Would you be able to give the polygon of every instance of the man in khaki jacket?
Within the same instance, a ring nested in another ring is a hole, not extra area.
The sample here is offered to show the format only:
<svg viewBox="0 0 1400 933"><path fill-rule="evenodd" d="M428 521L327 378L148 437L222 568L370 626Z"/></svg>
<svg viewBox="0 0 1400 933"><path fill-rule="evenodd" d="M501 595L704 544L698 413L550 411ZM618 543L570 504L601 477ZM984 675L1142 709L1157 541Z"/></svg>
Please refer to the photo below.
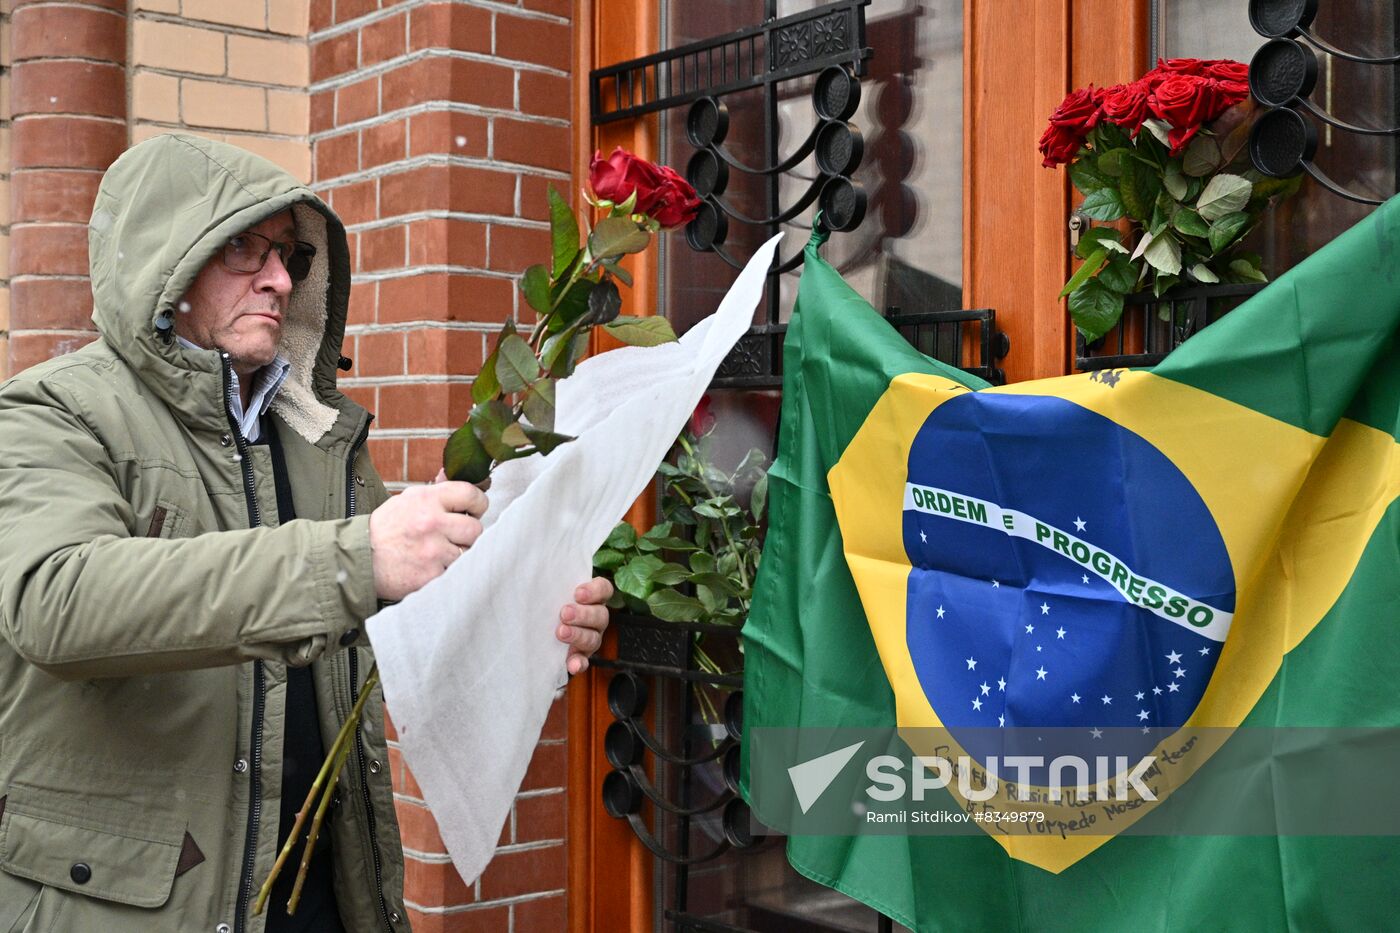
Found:
<svg viewBox="0 0 1400 933"><path fill-rule="evenodd" d="M54 933L326 931L406 932L402 853L393 804L380 698L369 703L297 916L283 909L296 862L261 917L249 910L290 822L372 663L362 624L382 600L398 599L436 577L477 538L487 498L470 484L442 482L389 499L364 450L371 417L335 387L350 281L346 236L339 220L310 190L262 159L228 145L166 135L132 148L104 176L90 224L90 265L99 340L0 384L0 931ZM563 607L558 637L571 644L569 670L578 673L601 641L610 587L601 580L579 587L576 604Z"/></svg>

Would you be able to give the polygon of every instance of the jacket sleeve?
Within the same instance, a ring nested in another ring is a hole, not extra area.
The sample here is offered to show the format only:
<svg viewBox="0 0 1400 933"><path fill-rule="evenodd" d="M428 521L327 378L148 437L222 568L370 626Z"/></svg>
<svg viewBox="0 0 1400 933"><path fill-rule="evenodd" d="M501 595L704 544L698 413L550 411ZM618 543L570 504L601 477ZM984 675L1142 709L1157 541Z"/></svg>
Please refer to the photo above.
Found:
<svg viewBox="0 0 1400 933"><path fill-rule="evenodd" d="M26 660L64 680L115 677L233 664L259 659L304 666L329 649L358 639L364 620L376 610L367 515L336 521L293 521L282 527L225 531L172 540L133 536L134 512L121 491L111 457L102 443L51 385L19 379L0 388L0 635Z"/></svg>

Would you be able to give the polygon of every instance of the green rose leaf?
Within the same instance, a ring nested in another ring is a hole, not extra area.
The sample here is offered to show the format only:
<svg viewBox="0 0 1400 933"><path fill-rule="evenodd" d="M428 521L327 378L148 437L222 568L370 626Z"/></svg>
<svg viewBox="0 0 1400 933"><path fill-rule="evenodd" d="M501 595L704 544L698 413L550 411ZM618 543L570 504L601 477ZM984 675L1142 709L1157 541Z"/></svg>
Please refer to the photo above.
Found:
<svg viewBox="0 0 1400 933"><path fill-rule="evenodd" d="M603 327L606 332L623 343L632 346L655 346L676 341L676 336L668 321L661 316L643 317L620 315Z"/></svg>
<svg viewBox="0 0 1400 933"><path fill-rule="evenodd" d="M502 389L508 393L522 392L541 376L539 363L526 341L517 334L511 333L502 338L497 347L496 375Z"/></svg>
<svg viewBox="0 0 1400 933"><path fill-rule="evenodd" d="M642 555L632 559L616 571L613 578L614 585L620 591L641 600L645 600L653 591L652 575L663 566L663 560L652 555Z"/></svg>
<svg viewBox="0 0 1400 933"><path fill-rule="evenodd" d="M552 431L554 427L555 411L555 382L551 379L541 379L530 386L522 400L522 412L532 427Z"/></svg>
<svg viewBox="0 0 1400 933"><path fill-rule="evenodd" d="M622 550L632 549L636 544L637 538L635 530L629 523L620 522L609 535L603 545L608 548Z"/></svg>
<svg viewBox="0 0 1400 933"><path fill-rule="evenodd" d="M691 622L699 620L705 614L706 608L702 602L693 597L683 595L672 589L663 589L649 595L646 600L650 613L661 620L675 622Z"/></svg>
<svg viewBox="0 0 1400 933"><path fill-rule="evenodd" d="M1120 186L1122 201L1129 215L1139 220L1146 220L1152 213L1159 194L1162 190L1162 183L1155 170L1135 158L1128 158L1123 161Z"/></svg>
<svg viewBox="0 0 1400 933"><path fill-rule="evenodd" d="M632 277L616 260L605 260L601 262L602 267L610 274L631 288L633 282Z"/></svg>
<svg viewBox="0 0 1400 933"><path fill-rule="evenodd" d="M1172 217L1172 225L1176 230L1185 235L1203 238L1208 237L1212 229L1195 211L1188 208L1183 208Z"/></svg>
<svg viewBox="0 0 1400 933"><path fill-rule="evenodd" d="M1123 308L1123 296L1094 279L1069 295L1069 312L1076 326L1089 342L1097 339L1110 330L1121 316Z"/></svg>
<svg viewBox="0 0 1400 933"><path fill-rule="evenodd" d="M507 425L503 430L501 434L501 440L508 445L516 449L527 446L530 442L524 431L522 425L517 422Z"/></svg>
<svg viewBox="0 0 1400 933"><path fill-rule="evenodd" d="M1097 273L1107 259L1107 250L1099 249L1090 256L1080 267L1066 284L1059 295L1062 299L1080 287Z"/></svg>
<svg viewBox="0 0 1400 933"><path fill-rule="evenodd" d="M1170 142L1169 138L1170 126L1163 121L1155 118L1144 121L1143 128L1147 130L1151 137L1157 140L1162 146L1170 148Z"/></svg>
<svg viewBox="0 0 1400 933"><path fill-rule="evenodd" d="M1207 284L1214 284L1220 281L1219 276L1203 263L1198 263L1189 270L1190 276L1199 282Z"/></svg>
<svg viewBox="0 0 1400 933"><path fill-rule="evenodd" d="M521 425L521 429L528 439L541 454L547 455L562 444L574 440L575 437L533 427Z"/></svg>
<svg viewBox="0 0 1400 933"><path fill-rule="evenodd" d="M606 217L596 225L589 237L589 254L595 259L612 258L631 253L639 253L650 244L650 235L645 228L639 225L628 216Z"/></svg>
<svg viewBox="0 0 1400 933"><path fill-rule="evenodd" d="M1237 175L1227 174L1219 174L1210 179L1198 199L1197 209L1202 218L1209 222L1214 223L1229 214L1242 210L1248 203L1253 187L1248 180Z"/></svg>
<svg viewBox="0 0 1400 933"><path fill-rule="evenodd" d="M470 421L452 433L444 449L443 460L444 470L449 480L479 483L486 479L490 472L492 459L475 435Z"/></svg>
<svg viewBox="0 0 1400 933"><path fill-rule="evenodd" d="M1213 252L1218 254L1224 250L1242 234L1251 222L1251 215L1242 211L1225 215L1212 224L1209 231L1209 241Z"/></svg>
<svg viewBox="0 0 1400 933"><path fill-rule="evenodd" d="M688 568L677 563L670 562L662 564L652 575L651 579L653 583L659 586L673 586L690 578L690 572Z"/></svg>
<svg viewBox="0 0 1400 933"><path fill-rule="evenodd" d="M622 301L616 284L609 278L605 278L593 288L588 297L588 311L587 325L604 325L617 318L622 306Z"/></svg>
<svg viewBox="0 0 1400 933"><path fill-rule="evenodd" d="M620 568L626 561L625 555L620 551L605 547L596 551L593 560L593 568L611 573Z"/></svg>
<svg viewBox="0 0 1400 933"><path fill-rule="evenodd" d="M1088 259L1096 250L1103 249L1127 254L1127 249L1121 243L1121 234L1115 228L1109 227L1092 226L1082 233L1075 251L1076 256L1081 259Z"/></svg>
<svg viewBox="0 0 1400 933"><path fill-rule="evenodd" d="M581 335L576 332L563 332L547 338L541 349L540 360L550 375L557 378L563 378L572 373L578 357L582 351Z"/></svg>
<svg viewBox="0 0 1400 933"><path fill-rule="evenodd" d="M1218 142L1213 136L1197 135L1188 147L1183 157L1183 171L1185 175L1195 177L1205 177L1216 171L1222 166L1223 158Z"/></svg>
<svg viewBox="0 0 1400 933"><path fill-rule="evenodd" d="M1288 197L1297 192L1304 176L1300 174L1294 177L1280 179L1262 176L1249 178L1253 183L1252 201L1264 201L1276 196Z"/></svg>
<svg viewBox="0 0 1400 933"><path fill-rule="evenodd" d="M1094 158L1079 158L1070 165L1068 170L1070 179L1075 188L1085 195L1112 185L1111 180L1096 166Z"/></svg>
<svg viewBox="0 0 1400 933"><path fill-rule="evenodd" d="M555 278L562 278L579 253L579 229L573 210L551 184L548 191L552 245L553 273Z"/></svg>
<svg viewBox="0 0 1400 933"><path fill-rule="evenodd" d="M507 426L513 423L511 408L504 401L496 399L475 405L470 414L468 423L480 444L491 457L499 462L515 458L515 449L502 438Z"/></svg>
<svg viewBox="0 0 1400 933"><path fill-rule="evenodd" d="M1117 259L1104 266L1096 280L1119 294L1128 294L1135 289L1139 274L1137 267L1130 261L1126 259Z"/></svg>
<svg viewBox="0 0 1400 933"><path fill-rule="evenodd" d="M690 576L691 582L707 587L719 595L728 596L740 596L740 590L729 578L714 572L694 574Z"/></svg>
<svg viewBox="0 0 1400 933"><path fill-rule="evenodd" d="M558 333L576 321L588 311L590 294L596 286L595 282L588 279L583 279L574 283L565 295L561 290L564 283L559 283L552 293L553 297L560 298L554 315L550 320L550 333Z"/></svg>
<svg viewBox="0 0 1400 933"><path fill-rule="evenodd" d="M715 560L712 554L705 551L697 551L690 556L689 563L692 570L696 573L712 573L715 569Z"/></svg>
<svg viewBox="0 0 1400 933"><path fill-rule="evenodd" d="M542 315L549 313L551 307L549 273L545 266L541 264L535 264L526 269L521 281L521 289L529 306Z"/></svg>
<svg viewBox="0 0 1400 933"><path fill-rule="evenodd" d="M1169 232L1165 232L1154 238L1143 253L1143 257L1152 267L1165 274L1178 275L1182 268L1181 255L1181 247L1177 240Z"/></svg>
<svg viewBox="0 0 1400 933"><path fill-rule="evenodd" d="M765 472L755 484L751 496L750 506L756 522L762 522L766 502L768 486L768 476Z"/></svg>
<svg viewBox="0 0 1400 933"><path fill-rule="evenodd" d="M1105 222L1118 220L1125 216L1126 210L1121 196L1117 188L1105 188L1088 195L1078 209L1084 214L1092 219Z"/></svg>
<svg viewBox="0 0 1400 933"><path fill-rule="evenodd" d="M1163 185L1172 198L1178 201L1186 201L1189 188L1189 183L1178 164L1169 164L1163 177Z"/></svg>
<svg viewBox="0 0 1400 933"><path fill-rule="evenodd" d="M1116 179L1121 177L1125 164L1132 160L1132 152L1126 148L1115 148L1103 153L1098 159L1098 168L1101 173L1111 179Z"/></svg>
<svg viewBox="0 0 1400 933"><path fill-rule="evenodd" d="M1153 289L1154 297L1160 297L1168 290L1178 284L1179 280L1179 275L1173 275L1161 274L1156 277L1153 283ZM1164 320L1168 320L1170 316L1167 307L1163 307L1158 315Z"/></svg>
<svg viewBox="0 0 1400 933"><path fill-rule="evenodd" d="M1230 263L1230 271L1239 279L1244 282L1267 283L1268 279L1257 266L1244 259L1238 259Z"/></svg>
<svg viewBox="0 0 1400 933"><path fill-rule="evenodd" d="M493 350L483 364L480 371L474 379L472 385L472 394L473 402L477 404L484 403L498 396L502 390L496 374L496 367L498 359L498 350Z"/></svg>

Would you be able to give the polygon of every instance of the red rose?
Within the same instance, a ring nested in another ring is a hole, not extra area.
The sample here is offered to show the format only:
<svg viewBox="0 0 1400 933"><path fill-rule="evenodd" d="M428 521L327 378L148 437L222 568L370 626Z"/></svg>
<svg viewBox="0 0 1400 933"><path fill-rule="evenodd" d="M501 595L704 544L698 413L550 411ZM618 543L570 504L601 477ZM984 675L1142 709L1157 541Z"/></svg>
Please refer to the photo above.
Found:
<svg viewBox="0 0 1400 933"><path fill-rule="evenodd" d="M1167 60L1159 59L1155 71L1166 76L1176 75L1199 76L1205 74L1207 67L1214 62L1191 58L1183 58Z"/></svg>
<svg viewBox="0 0 1400 933"><path fill-rule="evenodd" d="M714 427L716 419L711 409L711 396L706 392L701 398L690 418L688 428L690 433L697 438L706 434Z"/></svg>
<svg viewBox="0 0 1400 933"><path fill-rule="evenodd" d="M1220 112L1216 105L1216 93L1209 79L1181 74L1167 78L1153 90L1147 101L1151 113L1171 126L1169 138L1172 156L1180 154L1206 121Z"/></svg>
<svg viewBox="0 0 1400 933"><path fill-rule="evenodd" d="M605 160L597 151L590 167L590 185L597 198L620 204L636 192L635 212L648 215L665 228L679 226L692 220L700 204L692 186L670 168L653 164L619 147Z"/></svg>
<svg viewBox="0 0 1400 933"><path fill-rule="evenodd" d="M1052 125L1044 131L1039 143L1039 150L1043 156L1042 166L1052 168L1072 161L1084 142L1084 136L1072 130Z"/></svg>
<svg viewBox="0 0 1400 933"><path fill-rule="evenodd" d="M1204 75L1217 80L1235 82L1247 85L1248 77L1248 65L1237 61L1229 60L1213 60L1204 63Z"/></svg>
<svg viewBox="0 0 1400 933"><path fill-rule="evenodd" d="M1102 92L1091 86L1074 91L1068 95L1052 115L1047 128L1039 141L1039 148L1044 157L1042 164L1046 167L1051 167L1071 161L1077 153L1089 131L1098 125L1103 115L1098 101Z"/></svg>
<svg viewBox="0 0 1400 933"><path fill-rule="evenodd" d="M1101 92L1091 85L1070 93L1052 115L1050 119L1050 125L1074 131L1083 136L1096 127L1102 118L1102 112L1099 105L1099 97Z"/></svg>
<svg viewBox="0 0 1400 933"><path fill-rule="evenodd" d="M1230 79L1210 79L1215 98L1215 112L1207 119L1213 119L1225 110L1251 96L1247 82Z"/></svg>
<svg viewBox="0 0 1400 933"><path fill-rule="evenodd" d="M1119 85L1104 92L1102 107L1104 117L1108 122L1130 130L1135 139L1147 115L1150 87L1142 81Z"/></svg>

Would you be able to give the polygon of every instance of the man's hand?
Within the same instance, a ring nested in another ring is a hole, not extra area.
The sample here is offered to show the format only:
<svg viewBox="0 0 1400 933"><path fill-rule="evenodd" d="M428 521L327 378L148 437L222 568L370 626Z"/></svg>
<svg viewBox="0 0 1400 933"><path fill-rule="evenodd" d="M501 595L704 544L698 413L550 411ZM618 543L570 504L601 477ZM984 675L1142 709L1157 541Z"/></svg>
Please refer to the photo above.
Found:
<svg viewBox="0 0 1400 933"><path fill-rule="evenodd" d="M575 603L564 606L559 614L561 622L556 631L556 637L571 646L566 662L567 670L571 675L581 673L588 668L588 658L598 650L609 621L609 614L605 604L613 593L613 586L606 578L596 577L590 581L576 588L574 595Z"/></svg>
<svg viewBox="0 0 1400 933"><path fill-rule="evenodd" d="M488 507L487 496L474 485L464 482L440 482L432 485L412 487L390 499L370 514L370 539L376 594L382 600L399 600L442 574L444 570L478 539L482 530L480 519Z"/></svg>

